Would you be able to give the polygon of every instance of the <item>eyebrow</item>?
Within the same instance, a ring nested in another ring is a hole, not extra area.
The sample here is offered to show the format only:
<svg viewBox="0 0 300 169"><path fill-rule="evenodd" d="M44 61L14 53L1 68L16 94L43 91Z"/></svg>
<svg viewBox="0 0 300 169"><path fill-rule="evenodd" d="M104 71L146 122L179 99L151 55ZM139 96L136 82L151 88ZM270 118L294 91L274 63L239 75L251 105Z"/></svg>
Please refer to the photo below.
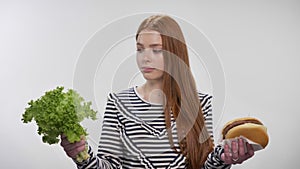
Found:
<svg viewBox="0 0 300 169"><path fill-rule="evenodd" d="M148 46L153 47L162 46L162 44L151 44ZM144 47L144 45L138 42L137 41L137 45Z"/></svg>

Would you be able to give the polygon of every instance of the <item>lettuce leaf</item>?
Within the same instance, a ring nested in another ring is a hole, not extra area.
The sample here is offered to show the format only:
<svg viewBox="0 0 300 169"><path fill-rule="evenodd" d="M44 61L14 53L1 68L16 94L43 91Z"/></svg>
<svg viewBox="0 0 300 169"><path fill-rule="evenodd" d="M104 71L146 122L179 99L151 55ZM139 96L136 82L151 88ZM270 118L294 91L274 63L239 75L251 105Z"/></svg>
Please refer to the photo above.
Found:
<svg viewBox="0 0 300 169"><path fill-rule="evenodd" d="M27 123L33 120L35 121L38 127L38 134L42 136L42 142L50 144L55 144L59 142L59 137L61 134L65 134L68 140L72 143L81 140L81 136L86 136L87 134L86 130L80 125L80 122L87 118L94 120L96 120L96 113L91 107L91 102L85 102L83 98L74 90L70 89L66 92L63 91L65 87L56 87L56 89L45 92L45 94L38 99L34 101L32 100L28 103L29 107L27 107L22 115L22 119L23 123Z"/></svg>

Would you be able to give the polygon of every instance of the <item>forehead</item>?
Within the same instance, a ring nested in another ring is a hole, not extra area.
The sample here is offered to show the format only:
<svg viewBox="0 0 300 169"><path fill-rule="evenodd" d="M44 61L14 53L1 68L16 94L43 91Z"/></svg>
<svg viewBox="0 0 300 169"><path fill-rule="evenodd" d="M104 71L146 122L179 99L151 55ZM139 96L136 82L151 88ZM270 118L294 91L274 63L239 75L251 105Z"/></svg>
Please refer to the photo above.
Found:
<svg viewBox="0 0 300 169"><path fill-rule="evenodd" d="M144 30L140 32L138 38L137 37L137 42L143 44L161 44L162 42L161 36L159 32L151 30Z"/></svg>

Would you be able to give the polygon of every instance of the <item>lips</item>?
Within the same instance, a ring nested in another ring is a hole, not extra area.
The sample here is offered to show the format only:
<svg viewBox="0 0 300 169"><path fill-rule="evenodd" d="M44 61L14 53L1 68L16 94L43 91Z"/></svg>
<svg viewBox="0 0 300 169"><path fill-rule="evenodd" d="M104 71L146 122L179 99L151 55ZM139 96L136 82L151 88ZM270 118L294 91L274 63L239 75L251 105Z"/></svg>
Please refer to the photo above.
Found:
<svg viewBox="0 0 300 169"><path fill-rule="evenodd" d="M142 67L142 71L145 73L149 73L153 71L154 69L155 71L155 68L149 67Z"/></svg>

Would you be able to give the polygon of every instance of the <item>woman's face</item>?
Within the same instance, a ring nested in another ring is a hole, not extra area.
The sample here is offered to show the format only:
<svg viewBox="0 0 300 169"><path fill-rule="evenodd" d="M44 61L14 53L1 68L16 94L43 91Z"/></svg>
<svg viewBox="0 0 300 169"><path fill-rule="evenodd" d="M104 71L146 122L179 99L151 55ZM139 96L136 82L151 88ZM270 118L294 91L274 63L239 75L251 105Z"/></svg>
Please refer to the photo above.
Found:
<svg viewBox="0 0 300 169"><path fill-rule="evenodd" d="M136 58L138 66L143 75L146 80L161 80L163 75L164 65L163 54L162 45L162 41L160 33L156 31L152 31L145 30L141 31L137 39L137 43L136 45L137 49L137 53Z"/></svg>

